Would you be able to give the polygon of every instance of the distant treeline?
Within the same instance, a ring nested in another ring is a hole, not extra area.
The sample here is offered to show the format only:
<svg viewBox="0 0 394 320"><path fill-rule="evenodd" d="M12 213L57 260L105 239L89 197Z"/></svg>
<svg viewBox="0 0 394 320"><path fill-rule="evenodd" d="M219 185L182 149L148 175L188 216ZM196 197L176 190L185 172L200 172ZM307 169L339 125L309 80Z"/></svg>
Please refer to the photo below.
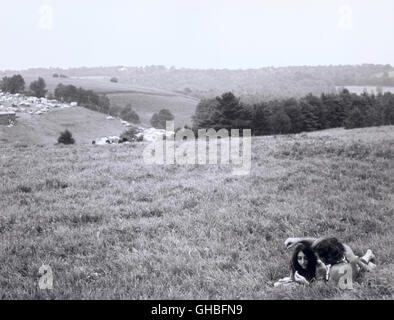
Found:
<svg viewBox="0 0 394 320"><path fill-rule="evenodd" d="M117 117L120 117L124 120L129 121L136 124L140 123L140 119L137 113L133 110L131 105L129 104L123 108L115 105L111 106L109 98L104 94L99 94L91 90L86 90L82 88L78 88L72 85L67 85L59 84L54 91L54 95L57 100L66 102L70 103L73 102L77 102L79 105L91 110Z"/></svg>
<svg viewBox="0 0 394 320"><path fill-rule="evenodd" d="M33 69L24 71L24 74L32 76L51 76L55 73L63 74L69 77L94 76L106 76L115 77L122 83L164 89L200 98L212 98L225 92L230 91L239 96L247 103L254 103L289 97L300 98L309 93L319 95L323 93L336 93L336 87L357 86L389 87L394 85L394 68L390 65L364 64L360 65L310 66L267 67L252 69L233 70L229 69L207 69L203 70L183 68L167 68L163 66L129 67L110 67L62 69Z"/></svg>
<svg viewBox="0 0 394 320"><path fill-rule="evenodd" d="M348 129L384 125L394 125L394 94L388 93L375 95L366 93L360 95L352 94L345 88L340 94L324 94L317 96L310 94L298 99L293 98L269 101L251 105L241 103L239 98L230 92L226 93L219 97L203 100L197 107L193 118L193 129L201 128L228 129L252 129L253 135L287 134L305 132L340 127L344 127Z"/></svg>
<svg viewBox="0 0 394 320"><path fill-rule="evenodd" d="M69 103L76 102L80 105L91 110L96 111L103 113L108 114L110 109L110 101L107 96L102 94L98 94L91 90L86 90L82 88L78 88L72 85L67 85L59 84L54 91L54 95L57 100Z"/></svg>
<svg viewBox="0 0 394 320"><path fill-rule="evenodd" d="M20 93L31 96L35 96L39 98L45 97L47 93L46 84L43 78L39 77L37 81L32 81L30 84L29 89L26 90L25 86L26 84L24 79L21 75L17 74L9 77L3 77L0 81L0 90L12 94L16 94Z"/></svg>

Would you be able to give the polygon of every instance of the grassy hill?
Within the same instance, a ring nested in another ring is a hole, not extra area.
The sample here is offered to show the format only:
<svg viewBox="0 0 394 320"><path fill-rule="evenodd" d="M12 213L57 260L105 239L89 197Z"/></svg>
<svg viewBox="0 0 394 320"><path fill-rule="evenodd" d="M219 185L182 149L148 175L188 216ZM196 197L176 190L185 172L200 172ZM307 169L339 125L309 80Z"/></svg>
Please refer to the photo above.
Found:
<svg viewBox="0 0 394 320"><path fill-rule="evenodd" d="M394 299L394 253L392 243L394 204L394 126L346 131L339 129L296 135L254 138L252 142L252 169L249 176L234 177L230 166L192 165L146 166L141 158L145 143L102 147L89 145L61 146L38 146L10 143L0 144L0 215L1 299L275 299ZM289 274L290 252L283 247L287 236L314 236L333 235L350 245L358 255L370 248L376 253L378 267L375 272L364 275L362 284L355 284L355 290L342 292L323 283L309 287L273 288L273 282ZM54 289L45 291L38 288L38 270L43 264L50 265L54 275Z"/></svg>
<svg viewBox="0 0 394 320"><path fill-rule="evenodd" d="M180 95L164 95L141 93L132 93L122 92L124 93L109 94L108 96L112 104L124 107L129 104L130 104L140 117L141 122L150 127L150 119L152 118L153 114L158 112L162 109L168 109L175 117L175 128L182 127L185 125L192 126L191 116L195 113L196 107L199 102L197 99L185 97Z"/></svg>
<svg viewBox="0 0 394 320"><path fill-rule="evenodd" d="M55 144L61 132L67 129L72 132L73 136L78 144L90 143L95 139L99 137L113 135L120 135L125 129L119 120L107 120L105 115L80 107L73 107L69 108L56 110L39 116L25 113L18 113L17 123L14 127L8 128L4 126L0 126L0 142L18 142L26 144Z"/></svg>
<svg viewBox="0 0 394 320"><path fill-rule="evenodd" d="M191 125L191 117L194 113L199 100L193 97L204 98L217 96L230 91L241 97L244 102L253 103L286 97L300 97L311 93L319 95L323 92L328 93L335 92L337 86L373 86L393 86L393 77L383 80L382 75L386 74L393 75L393 67L389 65L383 65L363 64L363 65L317 66L269 67L243 70L211 69L206 70L166 68L162 66L130 67L108 67L61 69L56 68L48 69L32 69L20 71L0 71L0 77L17 73L22 74L26 80L27 85L39 77L43 77L52 91L59 83L69 84L107 94L113 103L123 107L130 103L138 112L144 124L148 125L152 114L163 108L168 108L175 116L176 127L180 127L186 124ZM53 78L54 73L65 74L69 78ZM110 82L111 77L118 77L119 83Z"/></svg>
<svg viewBox="0 0 394 320"><path fill-rule="evenodd" d="M72 85L107 95L110 99L112 105L116 105L124 107L131 103L133 109L138 113L143 124L150 127L150 120L153 114L165 108L170 110L175 117L175 123L176 127L182 127L185 125L191 125L191 117L194 113L199 100L192 97L164 90L137 86L125 83L113 83L109 81L111 77L105 76L92 76L88 77L84 76L67 78L53 78L52 75L44 75L43 77L47 84L47 87L52 93L59 83L66 85ZM22 73L28 85L33 81L37 80L37 76L27 75Z"/></svg>

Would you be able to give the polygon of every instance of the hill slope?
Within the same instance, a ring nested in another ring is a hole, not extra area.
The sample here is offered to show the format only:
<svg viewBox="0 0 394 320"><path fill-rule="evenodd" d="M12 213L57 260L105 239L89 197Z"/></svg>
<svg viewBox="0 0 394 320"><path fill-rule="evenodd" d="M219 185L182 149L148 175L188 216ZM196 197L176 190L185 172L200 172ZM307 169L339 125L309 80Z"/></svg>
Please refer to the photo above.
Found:
<svg viewBox="0 0 394 320"><path fill-rule="evenodd" d="M87 90L92 90L98 93L105 94L110 98L111 105L116 105L125 108L129 103L138 114L143 124L150 127L150 120L153 114L165 108L171 111L175 118L175 127L182 127L185 125L191 125L191 117L194 113L197 105L199 103L199 99L178 93L159 89L136 86L129 83L114 83L110 82L110 77L103 76L89 77L54 78L50 75L43 75L44 80L46 81L48 90L53 93L57 85L61 83L65 85L73 85L77 87L81 87ZM27 75L22 72L26 82L28 84L37 79L37 76Z"/></svg>
<svg viewBox="0 0 394 320"><path fill-rule="evenodd" d="M394 86L394 78L390 76L394 70L392 66L386 65L363 64L363 65L313 66L269 67L254 69L237 70L221 69L208 69L204 70L180 68L166 68L162 66L132 67L110 67L88 68L77 68L65 70L57 69L34 69L21 71L23 75L36 77L41 75L51 77L53 73L61 73L73 78L105 79L109 82L110 77L117 77L122 84L152 88L158 88L170 91L181 91L197 97L212 97L232 90L236 95L256 99L270 99L284 97L299 97L311 93L319 95L323 92L335 92L335 86L347 86L351 85L366 86ZM8 74L13 72L8 70Z"/></svg>
<svg viewBox="0 0 394 320"><path fill-rule="evenodd" d="M4 126L0 126L0 142L19 142L31 144L51 144L56 142L61 132L67 129L72 132L77 144L91 143L95 139L99 137L113 135L120 135L125 129L119 120L107 120L105 115L80 107L71 107L71 108L56 110L39 116L26 113L18 113L17 124L10 128Z"/></svg>
<svg viewBox="0 0 394 320"><path fill-rule="evenodd" d="M298 135L254 138L252 142L252 170L249 176L233 177L231 167L224 165L146 166L141 158L145 143L104 147L87 145L35 147L0 143L0 236L0 254L2 261L0 295L2 299L336 299L394 299L394 253L392 244L394 223L394 127L379 127L345 131L338 129ZM272 288L275 281L289 274L289 261L291 253L283 247L287 236L313 236L334 235L350 245L358 255L370 248L375 252L378 266L375 272L365 275L361 284L355 284L352 291L341 292L323 283L305 287L300 285L293 288ZM54 290L38 290L38 270L44 264L49 265L54 271Z"/></svg>

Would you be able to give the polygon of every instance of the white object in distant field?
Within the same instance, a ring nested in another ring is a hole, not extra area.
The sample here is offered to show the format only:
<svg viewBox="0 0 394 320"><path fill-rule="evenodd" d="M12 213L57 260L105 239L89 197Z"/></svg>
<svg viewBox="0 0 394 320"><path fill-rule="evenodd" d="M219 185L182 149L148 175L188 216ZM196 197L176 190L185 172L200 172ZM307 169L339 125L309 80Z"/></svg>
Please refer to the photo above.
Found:
<svg viewBox="0 0 394 320"><path fill-rule="evenodd" d="M95 140L95 144L98 145L105 145L107 144L106 140L107 142L107 138L105 136L104 138L100 138Z"/></svg>
<svg viewBox="0 0 394 320"><path fill-rule="evenodd" d="M115 143L119 143L120 138L117 136L110 136L112 137L108 137L108 142L109 140L111 144Z"/></svg>
<svg viewBox="0 0 394 320"><path fill-rule="evenodd" d="M110 116L109 116L105 119L110 120L114 120L114 117Z"/></svg>
<svg viewBox="0 0 394 320"><path fill-rule="evenodd" d="M78 104L77 102L71 102L71 105L70 103L71 107L75 107L79 105Z"/></svg>
<svg viewBox="0 0 394 320"><path fill-rule="evenodd" d="M170 137L175 134L175 133L171 131L167 131L163 129L149 128L150 129L145 129L143 132L143 137L144 141L149 142L153 142L160 138L164 136L169 137Z"/></svg>
<svg viewBox="0 0 394 320"><path fill-rule="evenodd" d="M117 136L112 136L108 137L102 137L98 139L95 140L95 144L98 145L116 144L119 143L120 138Z"/></svg>

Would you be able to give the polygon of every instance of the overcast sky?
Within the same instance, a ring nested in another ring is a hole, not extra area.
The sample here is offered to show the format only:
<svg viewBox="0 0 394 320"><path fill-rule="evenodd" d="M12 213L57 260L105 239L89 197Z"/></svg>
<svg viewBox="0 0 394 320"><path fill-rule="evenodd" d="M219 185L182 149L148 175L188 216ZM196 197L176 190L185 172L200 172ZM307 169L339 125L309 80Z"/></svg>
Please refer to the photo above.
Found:
<svg viewBox="0 0 394 320"><path fill-rule="evenodd" d="M268 66L350 64L373 63L394 65L394 0L186 0L0 0L0 69L20 69L37 67L122 66L159 65L198 68L255 68Z"/></svg>

